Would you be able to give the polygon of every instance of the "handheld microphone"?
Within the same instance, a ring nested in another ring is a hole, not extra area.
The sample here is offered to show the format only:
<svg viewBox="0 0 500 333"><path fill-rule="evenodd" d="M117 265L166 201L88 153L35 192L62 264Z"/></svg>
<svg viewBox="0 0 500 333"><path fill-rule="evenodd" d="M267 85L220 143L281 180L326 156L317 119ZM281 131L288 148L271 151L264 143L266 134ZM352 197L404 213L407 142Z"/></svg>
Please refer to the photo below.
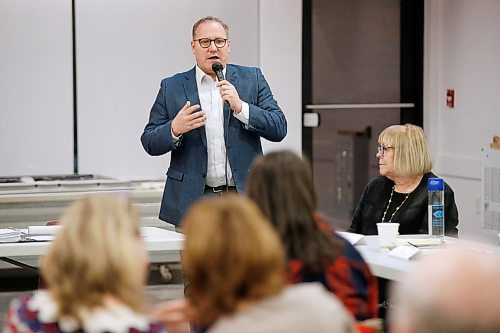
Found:
<svg viewBox="0 0 500 333"><path fill-rule="evenodd" d="M216 75L218 81L222 81L225 80L223 72L224 67L223 66L220 62L214 62L212 65L212 69Z"/></svg>
<svg viewBox="0 0 500 333"><path fill-rule="evenodd" d="M216 75L217 79L219 82L225 80L223 71L224 67L221 62L214 62L212 65L212 69ZM227 100L226 102L229 106L229 102Z"/></svg>

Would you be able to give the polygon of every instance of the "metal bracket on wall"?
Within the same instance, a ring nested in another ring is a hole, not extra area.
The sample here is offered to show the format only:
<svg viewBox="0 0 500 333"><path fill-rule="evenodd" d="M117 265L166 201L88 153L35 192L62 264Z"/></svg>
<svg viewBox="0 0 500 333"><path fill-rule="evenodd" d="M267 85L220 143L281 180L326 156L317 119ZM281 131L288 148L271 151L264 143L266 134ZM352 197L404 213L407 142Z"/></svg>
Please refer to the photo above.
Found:
<svg viewBox="0 0 500 333"><path fill-rule="evenodd" d="M320 121L320 117L318 113L304 113L303 116L303 126L306 127L312 127L314 128L319 126Z"/></svg>
<svg viewBox="0 0 500 333"><path fill-rule="evenodd" d="M416 104L412 103L367 103L363 104L316 104L306 105L305 108L309 110L317 110L324 109L322 110L333 109L378 109L399 108L397 109L406 108L414 108Z"/></svg>

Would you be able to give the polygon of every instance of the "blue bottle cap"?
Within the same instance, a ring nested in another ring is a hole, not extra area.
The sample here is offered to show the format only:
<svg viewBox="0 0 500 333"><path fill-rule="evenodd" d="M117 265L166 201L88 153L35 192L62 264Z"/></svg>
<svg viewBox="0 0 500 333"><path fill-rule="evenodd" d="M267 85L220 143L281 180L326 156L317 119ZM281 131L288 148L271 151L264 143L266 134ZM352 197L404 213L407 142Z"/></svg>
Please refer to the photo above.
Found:
<svg viewBox="0 0 500 333"><path fill-rule="evenodd" d="M439 178L429 178L428 181L428 191L443 191L444 189L444 183L443 179Z"/></svg>

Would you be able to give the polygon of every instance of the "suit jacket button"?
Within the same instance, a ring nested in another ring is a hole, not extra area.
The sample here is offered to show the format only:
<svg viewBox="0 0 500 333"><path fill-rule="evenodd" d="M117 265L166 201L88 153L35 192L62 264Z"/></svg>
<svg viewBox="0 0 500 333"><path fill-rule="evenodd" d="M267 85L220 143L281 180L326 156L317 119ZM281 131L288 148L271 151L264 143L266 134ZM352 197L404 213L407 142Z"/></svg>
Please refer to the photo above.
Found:
<svg viewBox="0 0 500 333"><path fill-rule="evenodd" d="M206 178L206 173L202 173L202 177L205 178Z"/></svg>

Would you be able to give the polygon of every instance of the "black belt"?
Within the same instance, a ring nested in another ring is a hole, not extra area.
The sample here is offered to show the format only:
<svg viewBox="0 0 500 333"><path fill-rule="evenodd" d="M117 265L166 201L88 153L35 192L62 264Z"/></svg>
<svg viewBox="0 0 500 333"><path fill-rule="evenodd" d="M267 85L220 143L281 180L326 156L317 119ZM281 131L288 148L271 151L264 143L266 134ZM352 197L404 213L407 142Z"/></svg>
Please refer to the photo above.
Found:
<svg viewBox="0 0 500 333"><path fill-rule="evenodd" d="M205 186L205 190L209 190L215 193L221 192L236 191L236 187L234 186L223 185L215 187L211 187L207 185Z"/></svg>

